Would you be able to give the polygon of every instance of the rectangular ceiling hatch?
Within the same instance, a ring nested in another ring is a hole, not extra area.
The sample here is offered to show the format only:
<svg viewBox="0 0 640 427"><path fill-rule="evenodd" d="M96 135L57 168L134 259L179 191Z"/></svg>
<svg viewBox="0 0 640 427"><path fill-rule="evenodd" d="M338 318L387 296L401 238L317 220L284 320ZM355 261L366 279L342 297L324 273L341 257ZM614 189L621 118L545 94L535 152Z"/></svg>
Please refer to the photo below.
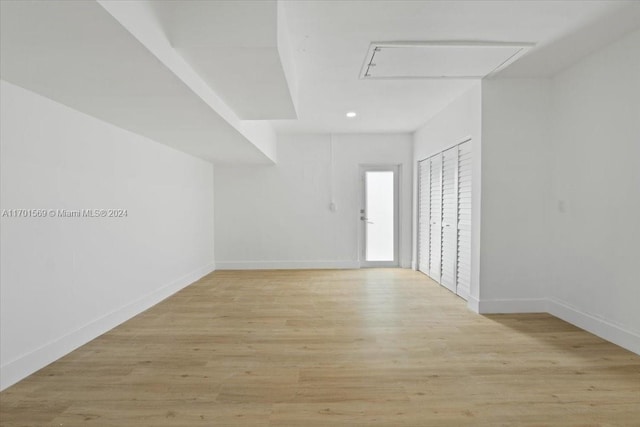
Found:
<svg viewBox="0 0 640 427"><path fill-rule="evenodd" d="M522 56L533 44L529 43L475 42L467 42L452 41L448 42L375 42L370 45L360 75L361 79L395 79L428 78L483 78L504 68Z"/></svg>

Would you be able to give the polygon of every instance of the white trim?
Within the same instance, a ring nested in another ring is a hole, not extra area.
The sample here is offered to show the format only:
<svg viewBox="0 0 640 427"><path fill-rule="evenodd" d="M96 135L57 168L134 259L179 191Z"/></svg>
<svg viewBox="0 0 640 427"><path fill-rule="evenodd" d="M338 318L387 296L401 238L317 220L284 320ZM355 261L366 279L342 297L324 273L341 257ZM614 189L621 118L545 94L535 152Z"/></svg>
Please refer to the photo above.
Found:
<svg viewBox="0 0 640 427"><path fill-rule="evenodd" d="M359 251L359 268L373 268L377 267L388 268L400 267L401 247L400 231L401 229L401 188L402 164L360 164L359 168L360 186L361 184L360 195L361 207L357 218L359 225L358 243ZM394 260L390 261L366 261L366 223L360 219L365 215L369 215L366 211L367 202L366 197L367 193L366 188L366 172L377 172L375 171L389 172L393 172L393 180L394 192L393 196L394 210Z"/></svg>
<svg viewBox="0 0 640 427"><path fill-rule="evenodd" d="M422 159L418 160L418 162L423 161L442 153L450 149L472 140L472 135L468 135L449 145L445 146L445 148L437 152L427 156Z"/></svg>
<svg viewBox="0 0 640 427"><path fill-rule="evenodd" d="M289 269L293 270L298 269L357 269L361 267L358 261L224 261L215 263L218 270L264 270L281 269L285 270Z"/></svg>
<svg viewBox="0 0 640 427"><path fill-rule="evenodd" d="M543 298L539 298L537 299L511 299L479 300L479 304L478 306L480 314L517 313L543 313L547 312L547 300Z"/></svg>
<svg viewBox="0 0 640 427"><path fill-rule="evenodd" d="M84 326L53 341L0 367L0 390L3 390L76 349L153 306L215 270L216 265L212 263L195 270L148 294L122 307L88 323Z"/></svg>
<svg viewBox="0 0 640 427"><path fill-rule="evenodd" d="M603 318L587 313L583 312L567 303L558 299L548 298L548 313L617 345L635 353L640 355L640 334L629 330L622 326L611 322Z"/></svg>
<svg viewBox="0 0 640 427"><path fill-rule="evenodd" d="M640 355L640 334L630 330L625 327L598 316L584 312L568 303L554 298L521 299L478 300L473 297L469 296L467 304L469 309L480 314L517 313L547 313L630 351Z"/></svg>
<svg viewBox="0 0 640 427"><path fill-rule="evenodd" d="M475 296L469 295L467 301L467 308L473 312L479 314L479 300L474 297Z"/></svg>

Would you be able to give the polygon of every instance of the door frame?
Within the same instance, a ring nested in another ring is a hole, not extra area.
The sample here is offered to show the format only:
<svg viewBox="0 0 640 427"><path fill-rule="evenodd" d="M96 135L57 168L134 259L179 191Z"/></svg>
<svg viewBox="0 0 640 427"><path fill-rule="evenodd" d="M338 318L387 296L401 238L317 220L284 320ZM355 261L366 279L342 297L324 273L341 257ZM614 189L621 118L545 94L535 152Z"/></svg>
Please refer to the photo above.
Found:
<svg viewBox="0 0 640 427"><path fill-rule="evenodd" d="M402 164L361 164L359 167L360 191L360 207L358 211L357 221L359 222L358 231L359 262L361 268L382 267L398 267L400 264L400 179ZM394 173L394 261L366 261L366 220L362 220L361 217L366 217L366 172L371 171L390 171Z"/></svg>
<svg viewBox="0 0 640 427"><path fill-rule="evenodd" d="M420 222L421 217L423 213L421 208L420 197L424 183L420 180L421 164L427 164L429 174L428 175L428 183L427 190L430 191L430 183L431 179L430 174L430 156L416 162L417 182L417 194L416 201L417 205L416 210L417 214L416 223L416 271L419 271L427 275L429 274L430 246L430 219L429 210L427 207L427 221L426 226ZM420 260L423 255L420 249L420 236L423 231L426 231L428 238L426 251L426 265L423 266ZM429 206L430 208L430 200L428 200Z"/></svg>

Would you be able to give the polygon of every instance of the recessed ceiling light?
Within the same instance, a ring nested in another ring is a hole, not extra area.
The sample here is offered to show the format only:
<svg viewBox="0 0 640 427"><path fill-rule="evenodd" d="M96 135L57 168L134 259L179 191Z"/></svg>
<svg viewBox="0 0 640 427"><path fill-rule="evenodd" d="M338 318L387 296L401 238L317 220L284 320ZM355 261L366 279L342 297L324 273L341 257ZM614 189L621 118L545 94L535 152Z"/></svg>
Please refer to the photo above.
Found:
<svg viewBox="0 0 640 427"><path fill-rule="evenodd" d="M353 118L357 116L356 112L351 111L346 113L346 117L351 118Z"/></svg>

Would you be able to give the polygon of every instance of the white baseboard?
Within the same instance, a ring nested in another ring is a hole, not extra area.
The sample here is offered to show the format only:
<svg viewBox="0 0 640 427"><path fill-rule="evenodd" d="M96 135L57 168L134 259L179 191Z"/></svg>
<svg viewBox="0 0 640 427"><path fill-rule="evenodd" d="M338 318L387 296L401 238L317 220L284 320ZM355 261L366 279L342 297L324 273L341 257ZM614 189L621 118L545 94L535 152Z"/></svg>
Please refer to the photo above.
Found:
<svg viewBox="0 0 640 427"><path fill-rule="evenodd" d="M470 294L467 299L467 308L470 310L475 313L479 313L480 305L479 300Z"/></svg>
<svg viewBox="0 0 640 427"><path fill-rule="evenodd" d="M563 301L551 297L548 301L548 312L554 316L574 325L630 351L640 355L640 335L628 330L622 326L613 323L605 319L583 312Z"/></svg>
<svg viewBox="0 0 640 427"><path fill-rule="evenodd" d="M516 313L532 313L541 312L550 314L628 350L640 355L640 334L631 331L606 319L584 312L563 301L554 298L524 299L478 300L470 296L467 303L469 309L481 314Z"/></svg>
<svg viewBox="0 0 640 427"><path fill-rule="evenodd" d="M517 313L543 313L547 312L547 300L544 298L539 298L535 299L500 299L490 300L482 299L478 301L478 313L482 314Z"/></svg>
<svg viewBox="0 0 640 427"><path fill-rule="evenodd" d="M215 270L215 264L210 264L189 273L119 309L112 311L80 328L65 335L31 352L0 367L0 390L3 390L35 372L74 350L151 307Z"/></svg>
<svg viewBox="0 0 640 427"><path fill-rule="evenodd" d="M89 323L83 327L64 336L0 367L0 390L3 390L95 338L153 306L216 269L343 269L360 268L357 262L330 261L314 262L221 262L200 268L125 306ZM495 313L517 313L546 312L637 354L640 354L640 335L604 319L583 312L565 302L555 299L521 299L479 300L469 295L467 301L468 308L475 312L484 314Z"/></svg>
<svg viewBox="0 0 640 427"><path fill-rule="evenodd" d="M259 270L282 269L357 269L361 267L358 261L224 261L215 263L218 270Z"/></svg>

